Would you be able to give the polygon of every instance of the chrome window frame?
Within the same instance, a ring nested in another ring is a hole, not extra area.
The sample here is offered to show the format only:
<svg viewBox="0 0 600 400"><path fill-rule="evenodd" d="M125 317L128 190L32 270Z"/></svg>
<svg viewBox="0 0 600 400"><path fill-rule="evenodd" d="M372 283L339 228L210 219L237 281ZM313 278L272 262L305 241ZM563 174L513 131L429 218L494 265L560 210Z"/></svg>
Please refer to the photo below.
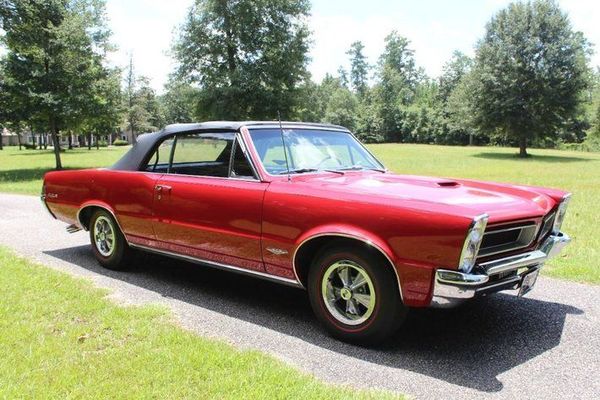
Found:
<svg viewBox="0 0 600 400"><path fill-rule="evenodd" d="M359 145L381 168L386 173L389 171L382 162L369 151L366 147L351 131L333 127L316 127L308 125L304 125L289 127L284 124L282 129L308 130L316 131L317 130L344 133L350 135ZM256 161L260 164L265 175L272 178L280 178L286 176L286 174L281 173L281 175L269 173L261 159L255 146L253 140L252 145L255 151L257 160ZM253 126L252 125L242 127L247 129L249 133L253 130L281 129L279 126L268 126L270 125L262 126ZM305 172L296 175L314 175L328 173L328 172L324 170L322 171ZM249 134L250 140L252 139L251 134ZM369 171L367 168L363 171ZM342 172L348 172L347 170Z"/></svg>
<svg viewBox="0 0 600 400"><path fill-rule="evenodd" d="M189 131L177 132L161 138L154 144L136 171L130 171L133 172L158 174L162 176L168 175L195 178L199 178L242 181L249 182L264 182L254 163L253 159L248 151L248 146L242 134L238 131L224 130L220 131ZM174 173L170 172L172 164L178 136L194 134L202 135L203 134L214 134L217 133L229 133L234 134L232 146L232 151L229 158L228 167L228 176L224 177L205 175L195 175ZM169 157L169 164L166 172L147 171L146 168L157 148L163 143L170 139L174 140ZM244 154L254 174L254 177L231 177L232 158L234 153L235 146L237 142L242 143Z"/></svg>

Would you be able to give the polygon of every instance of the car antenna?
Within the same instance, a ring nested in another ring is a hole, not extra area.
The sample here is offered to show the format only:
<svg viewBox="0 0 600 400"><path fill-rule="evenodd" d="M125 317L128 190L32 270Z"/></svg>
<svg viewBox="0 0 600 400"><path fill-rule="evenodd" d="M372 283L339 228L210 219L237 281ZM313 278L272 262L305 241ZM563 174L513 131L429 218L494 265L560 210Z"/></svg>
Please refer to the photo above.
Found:
<svg viewBox="0 0 600 400"><path fill-rule="evenodd" d="M281 134L281 138L282 142L286 166L288 178L288 182L292 181L291 180L291 175L290 170L287 153L283 127L282 125L281 116L279 110L278 111L278 120Z"/></svg>

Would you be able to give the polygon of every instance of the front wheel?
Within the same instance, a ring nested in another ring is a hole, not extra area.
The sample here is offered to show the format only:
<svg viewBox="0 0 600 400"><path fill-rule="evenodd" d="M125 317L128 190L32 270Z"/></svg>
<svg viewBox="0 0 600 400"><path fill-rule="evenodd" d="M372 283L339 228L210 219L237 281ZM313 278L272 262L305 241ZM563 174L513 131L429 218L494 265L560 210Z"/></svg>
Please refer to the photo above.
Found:
<svg viewBox="0 0 600 400"><path fill-rule="evenodd" d="M402 303L398 289L396 276L389 265L381 258L365 250L348 247L334 247L321 252L314 261L309 272L308 287L309 296L313 310L320 321L333 336L345 341L366 344L377 344L389 338L399 327L405 319L407 309Z"/></svg>
<svg viewBox="0 0 600 400"><path fill-rule="evenodd" d="M107 211L100 209L92 215L89 226L90 238L94 254L99 263L106 268L114 270L120 270L124 269L124 263L128 257L131 250L129 248L124 237L112 215Z"/></svg>

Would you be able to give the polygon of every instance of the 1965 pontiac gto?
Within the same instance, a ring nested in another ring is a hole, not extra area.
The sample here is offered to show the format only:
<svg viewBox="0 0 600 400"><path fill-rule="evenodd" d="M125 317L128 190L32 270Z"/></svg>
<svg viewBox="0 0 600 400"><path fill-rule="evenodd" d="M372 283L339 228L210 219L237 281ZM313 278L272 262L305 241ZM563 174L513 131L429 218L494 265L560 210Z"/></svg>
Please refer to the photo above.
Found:
<svg viewBox="0 0 600 400"><path fill-rule="evenodd" d="M169 126L160 132L141 135L137 143L112 168L50 172L45 175L42 193L43 203L54 217L69 224L68 231L89 230L93 252L100 264L111 269L124 269L133 249L158 253L307 289L315 315L332 335L347 341L371 343L387 338L400 326L409 307L449 307L478 296L509 289L525 294L533 287L540 268L571 240L560 230L570 195L560 190L505 184L391 174L347 129L339 126L303 123L251 122L209 122Z"/></svg>

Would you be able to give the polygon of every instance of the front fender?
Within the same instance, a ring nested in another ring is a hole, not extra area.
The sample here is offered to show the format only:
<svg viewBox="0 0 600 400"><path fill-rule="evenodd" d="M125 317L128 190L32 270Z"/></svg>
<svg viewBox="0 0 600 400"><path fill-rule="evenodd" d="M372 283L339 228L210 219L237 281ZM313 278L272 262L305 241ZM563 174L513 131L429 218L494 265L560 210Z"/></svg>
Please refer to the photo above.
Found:
<svg viewBox="0 0 600 400"><path fill-rule="evenodd" d="M344 224L328 224L315 227L305 232L297 238L295 245L294 253L296 253L303 244L314 238L325 236L337 236L351 238L364 242L380 251L388 260L394 266L396 262L396 258L390 246L380 237L373 233L355 226Z"/></svg>

